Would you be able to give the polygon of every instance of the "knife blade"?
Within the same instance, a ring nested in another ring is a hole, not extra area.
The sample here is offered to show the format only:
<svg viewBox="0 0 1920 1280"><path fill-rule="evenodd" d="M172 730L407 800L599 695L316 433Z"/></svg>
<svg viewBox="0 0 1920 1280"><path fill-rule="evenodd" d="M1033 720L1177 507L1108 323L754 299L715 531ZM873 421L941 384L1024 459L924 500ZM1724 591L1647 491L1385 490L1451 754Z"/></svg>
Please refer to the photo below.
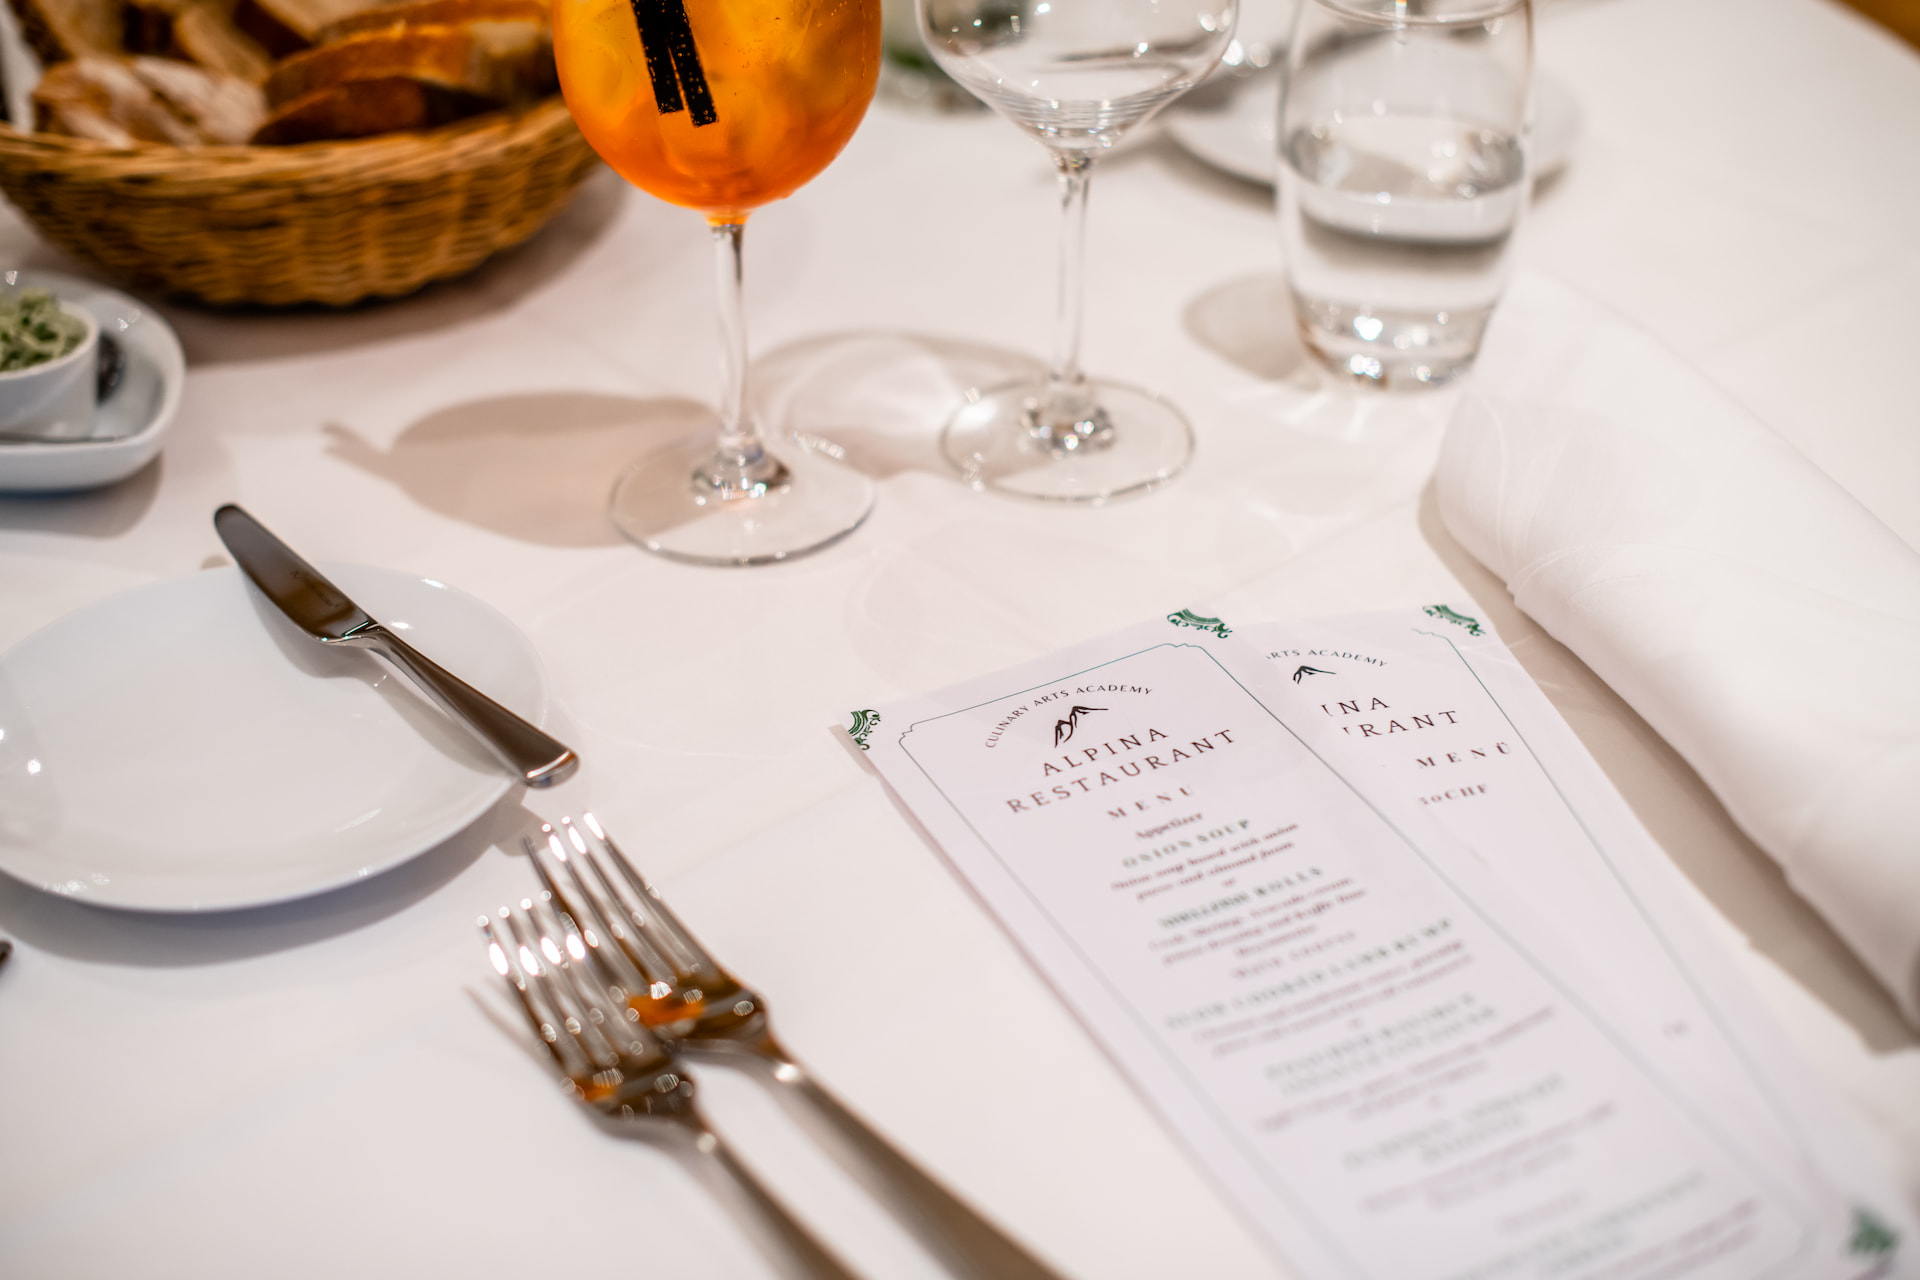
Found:
<svg viewBox="0 0 1920 1280"><path fill-rule="evenodd" d="M225 503L213 514L217 534L251 582L293 623L321 643L367 649L389 662L453 719L464 726L525 785L539 789L562 781L578 770L579 758L569 748L428 659L353 602L345 593L238 505Z"/></svg>

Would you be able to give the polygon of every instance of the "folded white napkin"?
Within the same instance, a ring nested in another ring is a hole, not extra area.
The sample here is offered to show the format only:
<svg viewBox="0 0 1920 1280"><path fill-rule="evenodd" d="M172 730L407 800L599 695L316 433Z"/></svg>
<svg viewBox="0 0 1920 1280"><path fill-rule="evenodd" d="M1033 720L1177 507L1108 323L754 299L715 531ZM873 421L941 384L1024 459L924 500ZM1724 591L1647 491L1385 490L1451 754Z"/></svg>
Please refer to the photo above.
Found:
<svg viewBox="0 0 1920 1280"><path fill-rule="evenodd" d="M1436 480L1440 511L1453 536L1504 579L1517 604L1590 666L1691 763L1751 838L1781 863L1791 880L1894 994L1907 1018L1920 1026L1920 556L1784 441L1648 335L1571 289L1540 277L1521 276L1501 304L1445 441Z"/></svg>

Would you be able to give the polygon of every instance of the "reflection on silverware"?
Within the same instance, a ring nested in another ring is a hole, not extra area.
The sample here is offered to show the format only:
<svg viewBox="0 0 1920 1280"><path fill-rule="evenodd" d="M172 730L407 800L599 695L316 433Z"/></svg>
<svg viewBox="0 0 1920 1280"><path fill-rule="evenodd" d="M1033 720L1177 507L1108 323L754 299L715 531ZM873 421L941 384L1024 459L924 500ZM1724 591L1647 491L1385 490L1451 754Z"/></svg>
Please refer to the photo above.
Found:
<svg viewBox="0 0 1920 1280"><path fill-rule="evenodd" d="M589 813L578 826L563 818L558 830L547 826L545 848L527 840L526 848L548 893L593 943L609 986L624 991L627 1004L680 1052L746 1054L771 1067L772 1079L805 1099L872 1176L873 1183L921 1238L958 1274L977 1280L1059 1280L1058 1276L881 1137L798 1064L772 1034L764 1000L721 968Z"/></svg>
<svg viewBox="0 0 1920 1280"><path fill-rule="evenodd" d="M0 939L0 964L3 964L10 955L13 949L13 945L10 940Z"/></svg>
<svg viewBox="0 0 1920 1280"><path fill-rule="evenodd" d="M656 1122L676 1126L692 1137L695 1151L712 1159L743 1193L803 1271L818 1280L858 1280L854 1275L765 1189L706 1123L695 1103L695 1087L666 1048L597 965L594 947L572 921L555 912L543 893L541 902L523 898L518 910L500 907L496 918L479 917L493 967L514 991L533 1029L562 1072L570 1094L608 1120L624 1123Z"/></svg>
<svg viewBox="0 0 1920 1280"><path fill-rule="evenodd" d="M365 612L332 583L240 507L226 503L215 512L216 531L240 568L260 591L296 625L323 644L367 649L386 659L458 723L462 724L528 787L546 787L564 780L577 770L579 759L569 748L428 659Z"/></svg>

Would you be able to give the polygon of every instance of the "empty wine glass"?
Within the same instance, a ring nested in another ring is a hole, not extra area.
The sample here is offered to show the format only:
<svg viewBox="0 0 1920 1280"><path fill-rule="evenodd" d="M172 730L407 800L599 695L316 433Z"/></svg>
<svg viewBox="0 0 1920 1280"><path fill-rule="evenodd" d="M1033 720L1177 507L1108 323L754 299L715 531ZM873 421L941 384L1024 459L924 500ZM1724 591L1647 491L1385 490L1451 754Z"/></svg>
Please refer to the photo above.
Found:
<svg viewBox="0 0 1920 1280"><path fill-rule="evenodd" d="M874 93L880 50L880 0L554 0L553 23L556 60L567 105L586 140L626 180L660 198L704 213L715 244L722 333L722 392L719 435L690 438L640 459L615 486L610 512L621 532L648 549L680 560L727 565L776 561L830 544L861 523L873 506L874 488L869 478L835 461L837 450L826 442L762 434L748 405L740 245L750 211L793 192L831 162L856 130Z"/></svg>
<svg viewBox="0 0 1920 1280"><path fill-rule="evenodd" d="M945 428L942 449L973 485L1038 499L1095 502L1151 487L1174 476L1192 455L1192 431L1182 416L1153 393L1084 376L1078 362L1084 294L1082 272L1086 202L1092 164L1126 132L1187 91L1218 63L1232 36L1237 0L919 0L920 32L938 63L963 86L1049 148L1060 176L1064 217L1055 352L1047 379L973 392Z"/></svg>

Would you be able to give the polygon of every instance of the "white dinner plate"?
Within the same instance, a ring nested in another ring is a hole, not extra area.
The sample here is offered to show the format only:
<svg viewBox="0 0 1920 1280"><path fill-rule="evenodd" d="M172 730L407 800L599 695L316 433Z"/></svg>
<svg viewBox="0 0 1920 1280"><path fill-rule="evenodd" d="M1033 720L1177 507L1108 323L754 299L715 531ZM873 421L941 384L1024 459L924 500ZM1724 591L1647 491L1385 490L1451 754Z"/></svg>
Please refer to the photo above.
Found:
<svg viewBox="0 0 1920 1280"><path fill-rule="evenodd" d="M1222 102L1204 107L1175 106L1166 117L1166 130L1183 149L1213 167L1252 182L1271 186L1275 180L1280 84L1278 74L1264 74L1248 80ZM1534 178L1549 177L1565 167L1573 153L1583 124L1580 107L1570 88L1549 72L1540 72L1535 81L1535 117L1531 154Z"/></svg>
<svg viewBox="0 0 1920 1280"><path fill-rule="evenodd" d="M175 417L184 385L185 366L181 347L171 327L153 309L114 289L66 275L25 270L0 273L0 281L9 286L38 286L90 312L99 321L102 334L118 342L127 359L119 386L97 409L92 430L82 438L60 442L0 442L0 492L79 490L109 484L132 475L158 453Z"/></svg>
<svg viewBox="0 0 1920 1280"><path fill-rule="evenodd" d="M322 646L294 627L232 567L134 589L56 621L0 656L0 870L45 891L113 907L176 912L217 910L285 901L354 882L423 852L467 826L516 783L477 743L366 652ZM322 566L356 602L454 673L536 724L546 712L545 680L537 657L520 631L490 606L437 582L377 567Z"/></svg>

